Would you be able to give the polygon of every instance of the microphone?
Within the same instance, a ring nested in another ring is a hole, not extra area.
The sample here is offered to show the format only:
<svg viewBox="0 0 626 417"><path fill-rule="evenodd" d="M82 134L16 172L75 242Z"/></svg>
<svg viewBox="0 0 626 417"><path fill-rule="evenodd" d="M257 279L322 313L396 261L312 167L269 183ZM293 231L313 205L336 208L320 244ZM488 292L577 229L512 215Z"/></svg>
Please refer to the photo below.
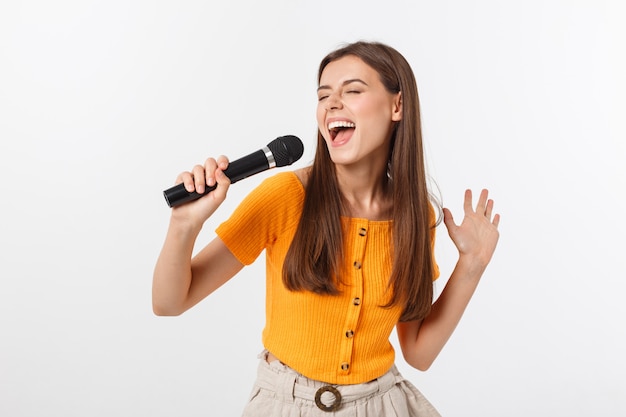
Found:
<svg viewBox="0 0 626 417"><path fill-rule="evenodd" d="M289 165L295 162L302 156L304 148L302 142L298 137L291 135L287 135L276 138L261 149L237 160L230 162L224 173L230 180L231 184L255 174L276 167L281 167ZM162 192L169 207L174 207L198 199L214 190L217 186L217 184L211 187L206 186L204 194L200 194L196 192L188 192L185 188L183 183L181 183Z"/></svg>

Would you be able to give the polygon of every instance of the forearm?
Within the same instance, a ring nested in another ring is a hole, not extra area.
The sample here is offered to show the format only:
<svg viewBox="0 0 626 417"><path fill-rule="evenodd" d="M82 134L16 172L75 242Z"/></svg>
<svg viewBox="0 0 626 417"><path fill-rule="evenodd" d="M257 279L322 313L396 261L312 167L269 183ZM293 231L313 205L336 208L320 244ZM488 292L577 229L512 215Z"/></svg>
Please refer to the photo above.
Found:
<svg viewBox="0 0 626 417"><path fill-rule="evenodd" d="M169 225L165 241L155 267L153 278L152 298L154 313L158 315L179 315L185 310L185 302L188 296L192 280L191 259L195 241L202 226L190 225L172 218Z"/></svg>
<svg viewBox="0 0 626 417"><path fill-rule="evenodd" d="M403 323L398 326L398 331L403 350L404 356L408 363L418 369L425 370L429 368L446 344L459 322L476 288L487 265L472 258L462 256L457 263L454 270L441 294L433 305L430 314L420 322Z"/></svg>
<svg viewBox="0 0 626 417"><path fill-rule="evenodd" d="M459 251L459 259L449 280L441 294L432 307L430 314L421 321L398 323L398 335L404 356L408 363L421 370L427 370L441 351L458 324L495 250L499 237L498 226L501 215L495 214L492 219L493 200L488 199L488 190L482 189L475 211L472 207L472 190L466 190L464 200L464 219L460 226L456 225L449 209L444 208L444 222L451 238Z"/></svg>

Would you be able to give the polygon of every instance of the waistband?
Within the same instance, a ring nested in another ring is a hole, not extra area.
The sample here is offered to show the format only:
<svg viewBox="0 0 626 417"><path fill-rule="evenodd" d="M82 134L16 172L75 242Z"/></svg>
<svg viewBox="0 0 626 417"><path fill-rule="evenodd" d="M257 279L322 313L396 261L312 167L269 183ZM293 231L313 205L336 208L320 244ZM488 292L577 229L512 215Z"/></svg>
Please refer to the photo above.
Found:
<svg viewBox="0 0 626 417"><path fill-rule="evenodd" d="M286 402L293 402L295 398L313 402L324 411L335 411L343 405L379 394L384 394L404 379L394 366L381 377L365 383L350 385L339 385L329 384L308 378L278 361L267 363L265 359L267 352L265 350L260 356L260 360L256 384L259 388L274 392L279 399Z"/></svg>

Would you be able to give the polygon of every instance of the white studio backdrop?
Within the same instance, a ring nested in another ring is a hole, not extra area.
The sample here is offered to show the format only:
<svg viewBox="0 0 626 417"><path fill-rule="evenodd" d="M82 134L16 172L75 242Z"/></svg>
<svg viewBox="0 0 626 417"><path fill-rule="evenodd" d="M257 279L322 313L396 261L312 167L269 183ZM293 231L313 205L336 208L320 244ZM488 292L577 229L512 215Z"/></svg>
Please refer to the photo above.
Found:
<svg viewBox="0 0 626 417"><path fill-rule="evenodd" d="M253 384L264 318L264 264L262 258L190 311L176 318L155 317L151 310L151 274L167 228L169 212L162 195L178 174L211 155L244 156L280 135L295 134L305 142L305 154L293 169L310 163L314 149L317 64L326 53L343 43L362 39L386 42L401 51L412 64L419 84L429 168L446 205L461 219L463 189L488 187L502 216L500 245L459 327L431 369L425 373L409 368L398 355L398 368L447 416L549 416L626 415L624 261L626 158L625 12L622 1L316 1L65 1L4 1L0 7L0 168L2 196L0 214L0 416L239 416ZM232 185L226 202L204 228L198 244L209 242L217 225L271 171ZM436 254L443 274L436 291L443 287L457 256L442 224L439 228Z"/></svg>

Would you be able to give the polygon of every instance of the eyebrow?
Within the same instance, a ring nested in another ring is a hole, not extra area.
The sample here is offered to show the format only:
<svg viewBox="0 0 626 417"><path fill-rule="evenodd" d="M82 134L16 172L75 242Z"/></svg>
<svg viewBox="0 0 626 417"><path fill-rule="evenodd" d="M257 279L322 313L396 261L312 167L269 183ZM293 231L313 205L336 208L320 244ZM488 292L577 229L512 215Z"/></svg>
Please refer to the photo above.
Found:
<svg viewBox="0 0 626 417"><path fill-rule="evenodd" d="M368 86L368 84L362 80L357 78L358 79L351 79L347 80L342 83L342 86L345 86L352 83L360 83L366 86ZM327 85L322 85L318 87L317 90L318 91L325 89L331 89L331 87Z"/></svg>

